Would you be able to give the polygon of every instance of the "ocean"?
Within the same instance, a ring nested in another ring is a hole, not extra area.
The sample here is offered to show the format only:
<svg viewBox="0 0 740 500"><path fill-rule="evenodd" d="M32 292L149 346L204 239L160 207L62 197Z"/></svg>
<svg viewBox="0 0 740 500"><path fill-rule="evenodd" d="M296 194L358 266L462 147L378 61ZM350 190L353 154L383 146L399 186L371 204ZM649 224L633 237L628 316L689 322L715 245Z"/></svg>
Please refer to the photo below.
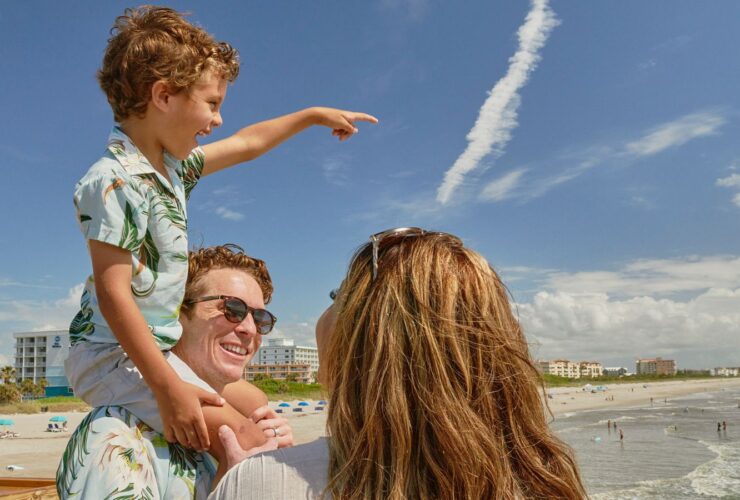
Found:
<svg viewBox="0 0 740 500"><path fill-rule="evenodd" d="M740 389L727 389L718 392L700 393L664 400L662 398L644 406L625 409L594 410L558 415L550 426L574 449L590 497L595 500L640 499L740 499ZM619 440L619 430L607 427L609 420L625 433L623 441ZM717 423L727 422L726 430L717 430Z"/></svg>

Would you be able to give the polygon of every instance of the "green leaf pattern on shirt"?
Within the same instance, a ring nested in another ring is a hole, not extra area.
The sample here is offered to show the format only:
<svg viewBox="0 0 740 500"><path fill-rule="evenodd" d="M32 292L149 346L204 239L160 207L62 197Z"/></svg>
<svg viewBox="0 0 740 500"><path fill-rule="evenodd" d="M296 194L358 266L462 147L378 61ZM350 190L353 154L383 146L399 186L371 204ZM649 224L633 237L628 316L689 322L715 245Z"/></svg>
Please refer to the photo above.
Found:
<svg viewBox="0 0 740 500"><path fill-rule="evenodd" d="M162 182L160 178L157 174L142 174L138 176L144 184L148 185L155 191L157 195L153 204L152 208L159 220L166 219L174 226L182 231L186 231L186 225L185 212L180 202Z"/></svg>
<svg viewBox="0 0 740 500"><path fill-rule="evenodd" d="M195 452L167 442L162 435L155 431L124 408L112 406L96 408L88 414L71 436L61 460L56 476L57 488L60 498L143 499L205 498L210 488L213 471L206 463L206 458Z"/></svg>
<svg viewBox="0 0 740 500"><path fill-rule="evenodd" d="M81 308L71 323L69 330L71 342L72 345L81 340L86 336L94 333L95 327L91 320L93 312L90 306L90 301L91 297L89 291L84 289L81 300Z"/></svg>
<svg viewBox="0 0 740 500"><path fill-rule="evenodd" d="M137 297L146 297L152 294L156 286L160 256L159 251L154 242L150 232L147 230L144 240L139 248L139 265L134 272L135 276L141 273L145 268L149 269L152 275L152 282L150 286L143 290L138 290L132 285L131 289L133 294Z"/></svg>

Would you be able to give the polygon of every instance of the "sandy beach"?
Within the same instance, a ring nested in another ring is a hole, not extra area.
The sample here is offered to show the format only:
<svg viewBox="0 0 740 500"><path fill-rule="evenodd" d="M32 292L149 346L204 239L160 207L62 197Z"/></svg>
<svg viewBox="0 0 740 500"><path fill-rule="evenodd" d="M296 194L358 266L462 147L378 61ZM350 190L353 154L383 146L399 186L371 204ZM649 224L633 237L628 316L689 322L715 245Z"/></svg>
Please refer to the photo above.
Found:
<svg viewBox="0 0 740 500"><path fill-rule="evenodd" d="M653 397L653 405L661 405L671 398L701 392L709 392L740 387L740 378L725 379L711 379L691 381L677 381L653 383L613 384L606 385L606 391L593 393L579 387L549 388L547 401L555 417L562 414L587 410L649 406ZM0 476L25 477L53 477L71 432L45 432L50 418L55 415L67 416L69 429L74 429L84 417L86 413L70 412L66 413L49 413L29 415L3 415L16 423L8 428L20 433L20 437L0 440ZM316 404L312 402L300 412L293 412L297 402L291 402L291 408L283 408L293 428L296 444L309 442L325 434L326 412L315 410ZM22 470L7 470L8 465L21 466ZM277 409L279 402L270 402Z"/></svg>

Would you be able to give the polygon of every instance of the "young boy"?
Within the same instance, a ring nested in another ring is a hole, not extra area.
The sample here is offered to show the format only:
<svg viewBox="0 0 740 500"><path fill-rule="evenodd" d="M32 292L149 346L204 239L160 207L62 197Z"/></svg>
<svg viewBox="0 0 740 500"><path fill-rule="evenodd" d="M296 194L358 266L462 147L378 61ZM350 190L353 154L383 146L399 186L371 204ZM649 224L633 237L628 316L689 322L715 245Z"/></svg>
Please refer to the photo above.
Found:
<svg viewBox="0 0 740 500"><path fill-rule="evenodd" d="M76 394L93 406L122 405L164 435L166 439L199 450L209 449L210 441L201 405L224 405L224 401L169 350L180 338L179 309L182 303L188 266L186 200L200 177L257 157L313 124L329 127L341 141L357 132L354 121L378 122L371 115L328 108L311 108L246 127L229 138L198 148L198 140L223 123L220 112L228 84L239 75L238 55L232 47L185 21L175 10L158 7L129 8L115 22L98 77L118 123L110 135L107 150L76 186L74 200L83 233L88 241L93 271L82 294L81 307L70 328L72 348L64 369Z"/></svg>

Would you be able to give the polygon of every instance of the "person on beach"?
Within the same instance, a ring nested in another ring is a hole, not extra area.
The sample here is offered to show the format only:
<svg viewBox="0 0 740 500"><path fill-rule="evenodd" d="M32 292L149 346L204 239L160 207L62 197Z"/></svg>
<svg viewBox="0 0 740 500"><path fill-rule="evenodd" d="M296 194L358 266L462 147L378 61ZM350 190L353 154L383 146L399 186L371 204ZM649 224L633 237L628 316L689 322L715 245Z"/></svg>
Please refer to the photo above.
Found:
<svg viewBox="0 0 740 500"><path fill-rule="evenodd" d="M624 434L622 429L619 429L619 437L620 441L623 441L624 439Z"/></svg>
<svg viewBox="0 0 740 500"><path fill-rule="evenodd" d="M277 416L268 406L264 393L241 379L244 368L260 347L263 335L270 332L258 327L255 318L269 314L264 307L270 301L273 289L270 276L263 261L250 257L234 244L200 249L190 253L188 278L185 290L185 299L180 319L183 329L182 337L172 350L198 377L234 403L235 412L228 413L229 426L236 429L249 424L268 445L253 451L293 445L292 430L285 419ZM84 498L109 498L126 491L131 498L205 498L225 469L226 461L220 459L218 472L210 457L167 442L162 435L123 407L97 407L83 421L71 436L57 473L57 490L61 499L77 496ZM214 440L210 453L223 458L221 440ZM238 394L248 394L240 400L229 396L235 389ZM230 406L216 410L228 412ZM225 298L209 300L217 295ZM204 408L206 413L215 409Z"/></svg>
<svg viewBox="0 0 740 500"><path fill-rule="evenodd" d="M119 404L164 436L166 440L197 450L209 449L219 424L226 423L236 401L226 394L225 399L172 352L183 331L178 320L183 303L188 257L186 202L199 178L256 158L312 125L327 126L342 142L356 133L356 121L378 122L368 114L318 107L310 108L243 128L228 138L200 147L197 142L222 124L221 110L228 84L237 78L240 63L235 49L188 22L174 9L147 6L127 10L115 21L98 76L116 120L104 154L75 186L74 201L81 229L87 241L92 264L92 274L85 283L80 309L70 326L71 349L64 370L76 395L94 407ZM236 429L246 449L264 441L252 425ZM250 315L258 331L268 332L274 319L269 315L252 311Z"/></svg>
<svg viewBox="0 0 740 500"><path fill-rule="evenodd" d="M227 472L210 499L315 498L323 494L336 499L469 498L586 498L572 451L549 430L542 395L544 389L541 377L530 356L528 344L509 302L504 284L483 257L464 246L458 237L412 227L379 232L357 250L332 304L317 322L316 337L320 359L319 377L329 394L327 429L328 437L303 445L265 453L243 461ZM226 425L219 430L231 464L236 464L244 454Z"/></svg>

